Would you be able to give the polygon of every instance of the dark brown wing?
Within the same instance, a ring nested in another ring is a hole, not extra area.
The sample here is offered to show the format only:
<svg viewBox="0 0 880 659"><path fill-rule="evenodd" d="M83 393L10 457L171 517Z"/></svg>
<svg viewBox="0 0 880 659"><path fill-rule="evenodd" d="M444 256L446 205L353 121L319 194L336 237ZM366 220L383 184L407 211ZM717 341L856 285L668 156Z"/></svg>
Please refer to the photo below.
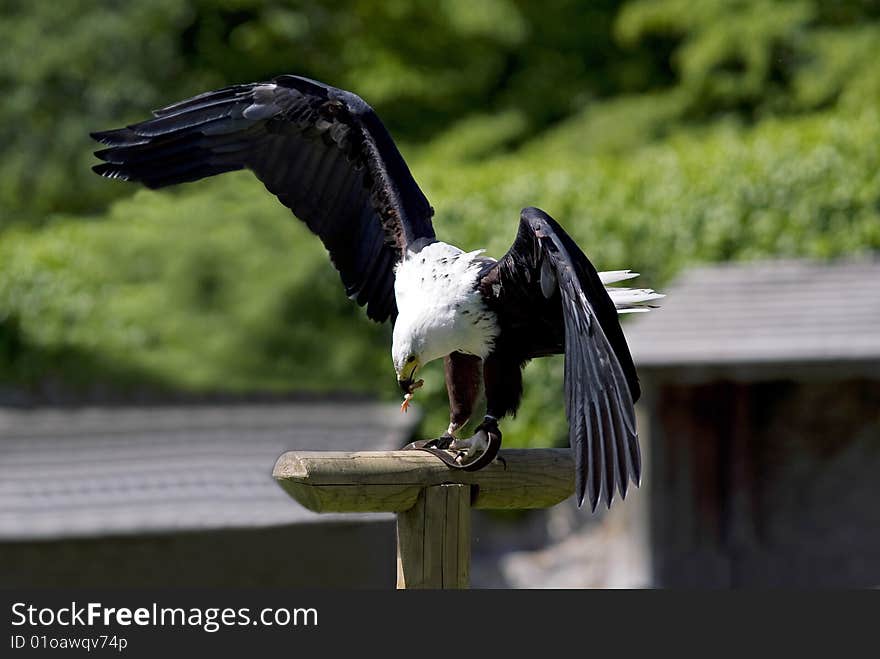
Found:
<svg viewBox="0 0 880 659"><path fill-rule="evenodd" d="M579 506L587 493L593 510L603 497L609 507L616 489L625 497L629 480L639 483L641 464L633 403L640 395L637 376L614 306L591 263L570 237L550 216L537 208L526 208L522 212L517 238L508 252L484 277L484 281L495 285L498 301L497 309L503 335L512 336L523 359L558 352L565 353L565 390L570 444L574 452L576 467L576 493Z"/></svg>
<svg viewBox="0 0 880 659"><path fill-rule="evenodd" d="M348 295L367 308L368 316L379 322L396 315L393 288L393 269L408 245L421 238L433 239L432 210L387 131L373 110L356 95L302 77L286 75L267 82L233 86L189 99L154 112L155 118L125 128L92 134L93 138L111 147L95 153L104 162L93 169L103 176L141 182L152 189L245 168L251 169L273 194L320 237L341 277Z"/></svg>

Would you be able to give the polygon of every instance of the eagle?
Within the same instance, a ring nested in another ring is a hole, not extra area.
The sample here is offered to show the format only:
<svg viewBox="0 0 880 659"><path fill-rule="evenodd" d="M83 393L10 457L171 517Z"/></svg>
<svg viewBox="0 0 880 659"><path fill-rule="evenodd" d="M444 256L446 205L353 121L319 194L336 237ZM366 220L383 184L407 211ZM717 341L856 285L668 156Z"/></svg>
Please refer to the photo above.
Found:
<svg viewBox="0 0 880 659"><path fill-rule="evenodd" d="M467 251L436 239L432 221L433 211L389 133L372 108L357 95L305 77L284 74L264 82L235 85L202 94L153 111L153 118L121 128L90 134L106 147L94 153L103 162L92 167L100 176L137 182L154 189L247 168L322 241L347 293L373 321L393 323L392 358L405 409L422 381L415 376L427 363L443 358L450 411L450 424L438 438L415 445L438 454L453 468L477 469L496 459L502 436L498 422L517 411L523 391L523 368L534 358L564 353L565 407L575 465L575 494L579 508L588 495L592 511L602 499L609 508L617 491L624 499L630 482L640 484L641 462L634 406L641 393L636 371L617 314L647 310L660 295L651 290L605 286L637 276L628 270L599 273L565 230L545 212L532 206L521 211L517 236L507 253L496 261L481 250ZM483 390L486 413L469 438L461 437Z"/></svg>

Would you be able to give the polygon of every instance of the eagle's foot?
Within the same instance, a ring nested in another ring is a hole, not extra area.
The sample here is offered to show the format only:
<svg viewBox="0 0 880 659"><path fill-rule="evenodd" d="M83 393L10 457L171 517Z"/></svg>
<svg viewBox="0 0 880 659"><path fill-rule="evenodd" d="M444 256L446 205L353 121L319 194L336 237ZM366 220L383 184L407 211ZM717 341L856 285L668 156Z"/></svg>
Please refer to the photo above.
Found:
<svg viewBox="0 0 880 659"><path fill-rule="evenodd" d="M502 434L499 428L495 417L487 415L481 424L476 427L474 435L467 439L453 441L450 446L450 450L459 451L455 461L467 470L478 470L489 464L497 458L502 439Z"/></svg>
<svg viewBox="0 0 880 659"><path fill-rule="evenodd" d="M469 462L475 455L485 452L489 445L489 438L486 429L478 429L472 437L465 439L453 439L448 446L449 450L457 452L456 461L460 464L464 462Z"/></svg>
<svg viewBox="0 0 880 659"><path fill-rule="evenodd" d="M455 441L455 437L449 433L445 433L437 438L430 440L424 444L424 448L432 448L442 450L450 450L451 446Z"/></svg>
<svg viewBox="0 0 880 659"><path fill-rule="evenodd" d="M493 417L487 416L477 428L473 436L462 440L457 439L449 432L436 439L414 441L402 448L406 450L425 450L439 458L450 468L461 469L471 471L478 470L486 466L498 457L502 436L496 421Z"/></svg>

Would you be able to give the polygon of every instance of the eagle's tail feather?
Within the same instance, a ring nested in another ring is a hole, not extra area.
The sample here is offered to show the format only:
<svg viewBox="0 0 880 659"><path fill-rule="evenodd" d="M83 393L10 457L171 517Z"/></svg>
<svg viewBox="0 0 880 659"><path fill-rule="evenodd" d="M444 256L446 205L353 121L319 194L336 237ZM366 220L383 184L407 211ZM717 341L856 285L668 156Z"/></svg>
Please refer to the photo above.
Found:
<svg viewBox="0 0 880 659"><path fill-rule="evenodd" d="M633 272L630 270L618 270L614 271L607 271L598 273L602 284L605 285L634 278L639 276L639 273Z"/></svg>
<svg viewBox="0 0 880 659"><path fill-rule="evenodd" d="M619 314L628 313L646 312L655 306L646 303L666 297L662 294L658 293L651 289L635 288L608 287L607 284L618 282L637 277L639 273L635 273L629 270L620 270L616 271L600 272L599 276Z"/></svg>

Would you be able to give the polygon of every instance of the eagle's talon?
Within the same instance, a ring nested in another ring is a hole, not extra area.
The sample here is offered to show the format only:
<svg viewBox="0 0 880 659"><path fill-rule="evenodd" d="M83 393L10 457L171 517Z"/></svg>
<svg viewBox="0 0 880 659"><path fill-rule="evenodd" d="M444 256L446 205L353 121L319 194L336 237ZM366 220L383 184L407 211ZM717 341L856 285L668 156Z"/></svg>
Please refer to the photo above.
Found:
<svg viewBox="0 0 880 659"><path fill-rule="evenodd" d="M472 458L483 453L487 450L489 443L488 435L486 431L482 429L478 429L473 436L467 439L456 439L449 444L450 449L459 451L463 454L465 458Z"/></svg>
<svg viewBox="0 0 880 659"><path fill-rule="evenodd" d="M444 450L449 450L452 444L455 440L455 437L447 433L442 434L437 440L437 447Z"/></svg>
<svg viewBox="0 0 880 659"><path fill-rule="evenodd" d="M444 434L437 438L432 439L425 443L424 447L442 450L449 450L451 444L455 438L448 434Z"/></svg>

